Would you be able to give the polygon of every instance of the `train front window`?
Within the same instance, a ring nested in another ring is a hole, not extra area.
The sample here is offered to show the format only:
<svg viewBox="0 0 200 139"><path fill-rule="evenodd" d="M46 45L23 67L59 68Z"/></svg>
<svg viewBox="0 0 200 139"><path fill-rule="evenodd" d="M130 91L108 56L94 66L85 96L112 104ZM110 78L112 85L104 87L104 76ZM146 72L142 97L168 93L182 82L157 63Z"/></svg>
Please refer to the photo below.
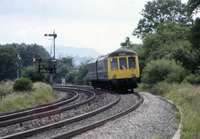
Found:
<svg viewBox="0 0 200 139"><path fill-rule="evenodd" d="M129 64L129 69L135 69L136 68L135 57L130 57L128 58Z"/></svg>
<svg viewBox="0 0 200 139"><path fill-rule="evenodd" d="M120 69L127 69L127 65L126 58L119 58L120 64Z"/></svg>
<svg viewBox="0 0 200 139"><path fill-rule="evenodd" d="M113 58L111 59L110 60L111 66L111 70L118 70L118 67L117 58Z"/></svg>

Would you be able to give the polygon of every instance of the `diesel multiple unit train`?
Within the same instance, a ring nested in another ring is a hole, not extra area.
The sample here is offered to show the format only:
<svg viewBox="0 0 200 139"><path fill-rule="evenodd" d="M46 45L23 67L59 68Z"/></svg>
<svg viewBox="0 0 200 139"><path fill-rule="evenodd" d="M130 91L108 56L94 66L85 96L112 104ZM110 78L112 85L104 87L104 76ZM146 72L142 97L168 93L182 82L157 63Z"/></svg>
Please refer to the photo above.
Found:
<svg viewBox="0 0 200 139"><path fill-rule="evenodd" d="M99 88L112 90L115 89L131 89L132 92L134 87L135 89L140 79L140 75L138 57L136 52L128 50L123 49L119 49L105 56L100 57L96 59L91 60L88 64L89 76L89 80L94 88Z"/></svg>

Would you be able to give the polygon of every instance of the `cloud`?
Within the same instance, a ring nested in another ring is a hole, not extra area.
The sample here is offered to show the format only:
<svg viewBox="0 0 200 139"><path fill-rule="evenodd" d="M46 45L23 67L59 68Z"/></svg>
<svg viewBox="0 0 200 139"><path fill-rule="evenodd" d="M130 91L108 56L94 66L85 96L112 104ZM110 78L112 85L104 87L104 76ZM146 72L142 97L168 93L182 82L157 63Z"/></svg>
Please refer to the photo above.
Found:
<svg viewBox="0 0 200 139"><path fill-rule="evenodd" d="M139 20L141 16L139 13L142 9L147 0L103 0L99 1L95 0L61 0L57 1L51 0L37 0L33 1L29 0L16 0L18 1L0 0L0 9L1 7L0 16L1 20L0 25L0 36L1 44L10 43L36 43L45 46L51 45L51 41L48 40L52 38L43 37L45 33L52 33L54 28L58 36L56 39L56 45L68 46L81 47L87 47L92 48L104 54L112 51L120 47L120 43L124 40L126 36L130 36L132 43L138 43L142 41L132 36L132 32L136 27Z"/></svg>

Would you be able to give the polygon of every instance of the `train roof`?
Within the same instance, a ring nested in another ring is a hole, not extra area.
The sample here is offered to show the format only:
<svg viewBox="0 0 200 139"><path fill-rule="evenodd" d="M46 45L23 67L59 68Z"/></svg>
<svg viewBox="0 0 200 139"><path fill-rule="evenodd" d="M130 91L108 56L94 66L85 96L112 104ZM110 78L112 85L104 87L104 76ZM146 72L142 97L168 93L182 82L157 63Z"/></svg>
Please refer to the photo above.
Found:
<svg viewBox="0 0 200 139"><path fill-rule="evenodd" d="M100 61L105 59L109 56L107 55L103 56L101 56L95 59L90 60L88 63L88 64L93 63L97 62L95 61Z"/></svg>
<svg viewBox="0 0 200 139"><path fill-rule="evenodd" d="M109 54L104 56L100 56L99 58L93 59L88 62L88 64L95 63L96 61L100 61L106 59L111 56L115 56L128 55L137 55L137 53L133 51L124 49L121 49L117 50Z"/></svg>
<svg viewBox="0 0 200 139"><path fill-rule="evenodd" d="M133 51L124 49L121 49L117 50L109 54L108 56L114 56L127 55L137 55L137 53Z"/></svg>

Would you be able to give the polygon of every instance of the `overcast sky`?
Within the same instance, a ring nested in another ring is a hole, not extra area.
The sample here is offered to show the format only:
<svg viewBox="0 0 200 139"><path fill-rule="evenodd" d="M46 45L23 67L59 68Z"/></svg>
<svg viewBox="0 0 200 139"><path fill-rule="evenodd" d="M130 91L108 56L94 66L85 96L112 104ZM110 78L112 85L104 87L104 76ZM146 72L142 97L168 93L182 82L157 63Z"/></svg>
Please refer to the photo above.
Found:
<svg viewBox="0 0 200 139"><path fill-rule="evenodd" d="M0 44L13 43L22 43L31 44L35 43L47 47L52 45L51 37L44 37L45 32L46 34L53 33L54 29L58 36L56 39L56 46L63 46L82 47L93 48L98 52L102 54L106 54L111 52L119 48L121 42L125 41L125 37L128 36L133 43L141 43L142 41L131 35L133 31L137 26L137 24L142 17L140 13L144 7L148 0L0 0ZM187 0L182 0L182 2L187 2Z"/></svg>

